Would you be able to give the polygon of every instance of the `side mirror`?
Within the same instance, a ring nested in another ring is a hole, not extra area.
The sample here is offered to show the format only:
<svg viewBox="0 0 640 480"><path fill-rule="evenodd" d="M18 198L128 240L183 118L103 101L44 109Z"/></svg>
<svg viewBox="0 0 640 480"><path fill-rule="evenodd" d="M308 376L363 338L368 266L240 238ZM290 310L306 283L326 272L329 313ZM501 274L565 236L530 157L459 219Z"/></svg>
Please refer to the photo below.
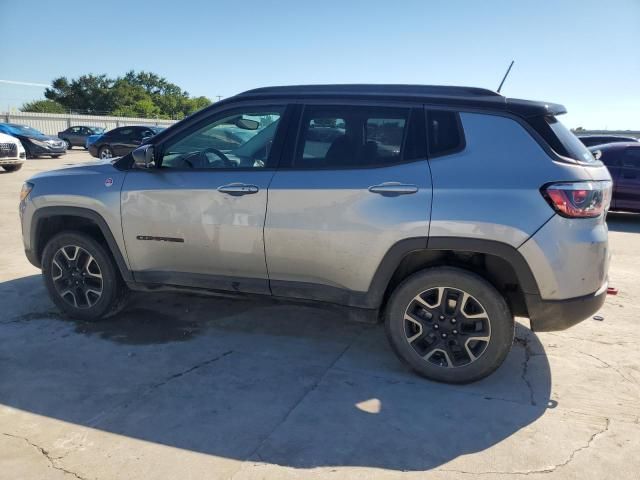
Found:
<svg viewBox="0 0 640 480"><path fill-rule="evenodd" d="M140 169L148 169L154 167L154 146L150 144L146 144L139 147L132 151L132 155L134 160L134 164L135 168Z"/></svg>
<svg viewBox="0 0 640 480"><path fill-rule="evenodd" d="M602 157L602 151L600 150L594 150L596 151L592 151L592 153L594 157L596 160L600 160Z"/></svg>

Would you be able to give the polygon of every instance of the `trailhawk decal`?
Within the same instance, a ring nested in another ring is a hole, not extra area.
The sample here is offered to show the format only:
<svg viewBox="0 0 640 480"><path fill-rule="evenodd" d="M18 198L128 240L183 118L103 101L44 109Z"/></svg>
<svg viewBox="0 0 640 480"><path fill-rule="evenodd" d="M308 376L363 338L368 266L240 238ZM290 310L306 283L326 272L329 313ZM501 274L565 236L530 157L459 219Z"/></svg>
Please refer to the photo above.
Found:
<svg viewBox="0 0 640 480"><path fill-rule="evenodd" d="M181 238L169 237L150 236L144 235L139 235L135 238L138 240L147 241L160 241L178 243L184 243L184 239Z"/></svg>

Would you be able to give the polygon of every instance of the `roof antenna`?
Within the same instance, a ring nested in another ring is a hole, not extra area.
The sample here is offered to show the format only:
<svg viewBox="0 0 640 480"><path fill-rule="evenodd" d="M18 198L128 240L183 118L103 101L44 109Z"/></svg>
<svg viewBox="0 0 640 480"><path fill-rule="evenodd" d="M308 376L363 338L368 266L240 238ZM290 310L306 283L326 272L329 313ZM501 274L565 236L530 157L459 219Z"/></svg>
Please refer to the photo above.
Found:
<svg viewBox="0 0 640 480"><path fill-rule="evenodd" d="M514 64L514 60L512 60L497 90L497 93L500 93L502 87L506 79L510 72L512 67Z"/></svg>

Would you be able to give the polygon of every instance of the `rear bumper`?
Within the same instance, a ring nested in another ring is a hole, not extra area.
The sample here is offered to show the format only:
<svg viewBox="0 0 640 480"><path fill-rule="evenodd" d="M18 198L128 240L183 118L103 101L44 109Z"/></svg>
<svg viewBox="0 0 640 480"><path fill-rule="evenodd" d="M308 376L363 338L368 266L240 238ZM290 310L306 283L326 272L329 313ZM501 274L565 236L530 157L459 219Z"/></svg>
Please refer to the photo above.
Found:
<svg viewBox="0 0 640 480"><path fill-rule="evenodd" d="M607 285L606 281L597 291L592 294L584 296L561 300L544 300L538 295L526 294L526 300L530 318L531 330L538 332L553 331L564 330L588 318L595 313L601 308L605 301L607 293Z"/></svg>

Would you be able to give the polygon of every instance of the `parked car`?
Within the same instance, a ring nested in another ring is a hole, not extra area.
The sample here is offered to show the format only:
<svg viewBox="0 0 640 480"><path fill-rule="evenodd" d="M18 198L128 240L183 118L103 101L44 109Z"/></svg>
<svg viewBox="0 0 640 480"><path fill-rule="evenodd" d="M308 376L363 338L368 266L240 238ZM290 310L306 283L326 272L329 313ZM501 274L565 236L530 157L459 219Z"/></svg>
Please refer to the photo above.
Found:
<svg viewBox="0 0 640 480"><path fill-rule="evenodd" d="M589 317L601 307L606 297L609 254L605 215L609 205L612 185L610 173L556 117L566 111L562 105L513 99L480 88L392 85L265 87L222 100L159 133L121 159L35 175L23 186L20 207L25 253L32 264L41 268L48 291L56 306L72 317L93 321L118 311L128 290L187 290L269 295L343 304L374 318L383 311L388 339L400 359L426 378L453 383L471 382L490 374L503 362L514 340L514 316L528 317L534 331L563 330Z"/></svg>
<svg viewBox="0 0 640 480"><path fill-rule="evenodd" d="M55 137L49 136L31 127L24 125L5 123L0 123L0 132L10 135L19 139L23 146L27 158L36 158L40 156L49 156L56 159L66 153L66 147L63 141Z"/></svg>
<svg viewBox="0 0 640 480"><path fill-rule="evenodd" d="M26 157L26 153L19 139L4 133L0 133L0 165L5 171L10 172L16 171L21 169Z"/></svg>
<svg viewBox="0 0 640 480"><path fill-rule="evenodd" d="M640 212L640 142L635 142L617 143L596 146L591 148L592 152L600 151L600 159L608 168L613 180L613 193L611 205L611 210L618 211Z"/></svg>
<svg viewBox="0 0 640 480"><path fill-rule="evenodd" d="M76 146L80 146L86 148L86 140L91 135L100 135L104 133L105 129L101 127L83 126L72 126L63 131L58 133L58 137L64 141L68 150Z"/></svg>
<svg viewBox="0 0 640 480"><path fill-rule="evenodd" d="M585 146L590 147L597 145L608 144L613 143L640 142L640 140L633 137L613 135L579 135L578 137Z"/></svg>
<svg viewBox="0 0 640 480"><path fill-rule="evenodd" d="M136 147L141 145L144 140L155 135L164 129L163 127L149 126L127 126L116 128L102 135L87 145L88 149L92 156L105 159L106 158L118 157L128 154Z"/></svg>

